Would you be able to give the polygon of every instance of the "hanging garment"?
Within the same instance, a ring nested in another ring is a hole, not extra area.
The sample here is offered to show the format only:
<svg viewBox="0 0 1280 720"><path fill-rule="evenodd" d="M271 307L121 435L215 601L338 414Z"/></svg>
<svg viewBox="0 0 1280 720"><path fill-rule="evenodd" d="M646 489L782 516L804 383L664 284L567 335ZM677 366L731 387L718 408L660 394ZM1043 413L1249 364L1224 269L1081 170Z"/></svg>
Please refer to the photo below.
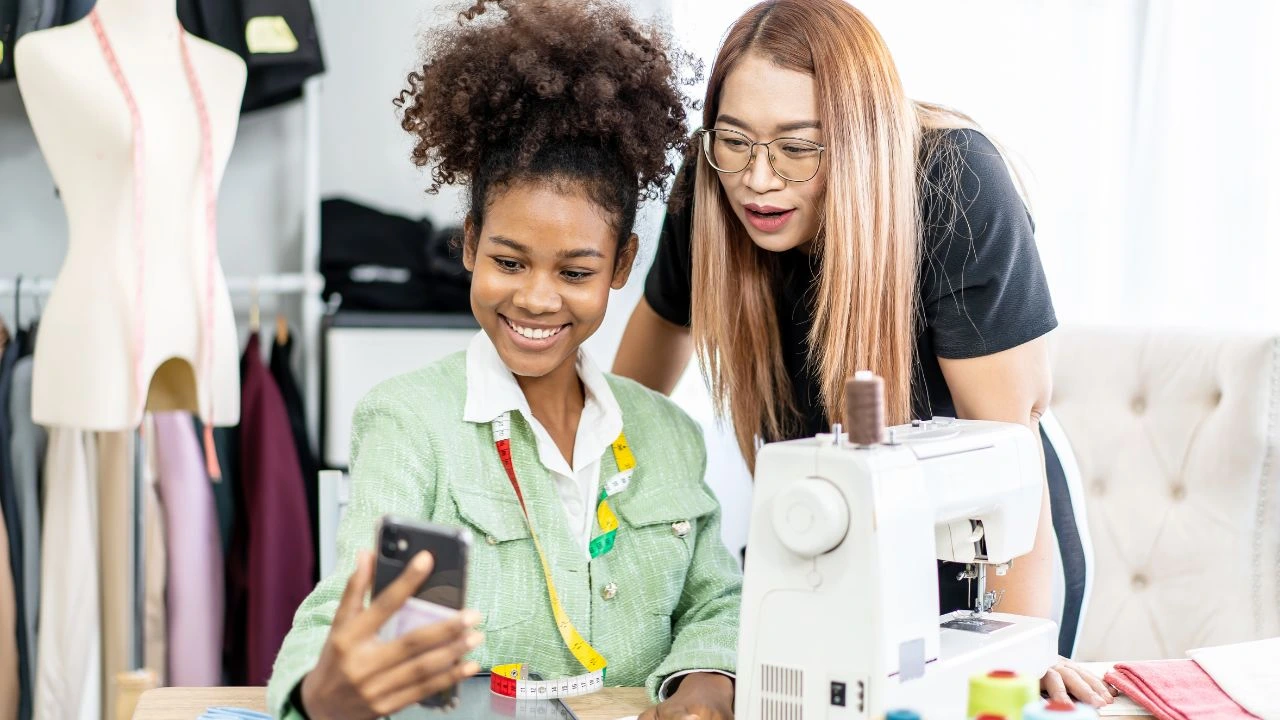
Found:
<svg viewBox="0 0 1280 720"><path fill-rule="evenodd" d="M96 3L96 0L63 0L61 23L65 25L77 21L86 17Z"/></svg>
<svg viewBox="0 0 1280 720"><path fill-rule="evenodd" d="M184 412L154 413L156 455L160 495L166 516L168 559L168 624L170 646L180 651L169 654L168 680L175 686L216 686L222 684L221 668L224 598L224 568L212 494L191 415Z"/></svg>
<svg viewBox="0 0 1280 720"><path fill-rule="evenodd" d="M18 616L13 578L8 564L4 559L8 554L8 539L4 525L3 516L0 516L0 720L17 720L20 691L18 668L18 654L16 641L17 625L23 621Z"/></svg>
<svg viewBox="0 0 1280 720"><path fill-rule="evenodd" d="M25 567L24 540L21 510L11 458L9 402L14 370L22 350L23 335L19 334L9 339L0 355L0 513L4 518L7 548L5 558L9 564L15 595L15 615L24 620L17 624L15 634L20 688L19 699L19 719L26 720L31 717L32 671L32 646L27 634L25 599L25 580L29 573L38 572L34 567L29 570Z"/></svg>
<svg viewBox="0 0 1280 720"><path fill-rule="evenodd" d="M47 29L58 24L61 18L62 0L19 0L15 36L20 38L27 33L33 31Z"/></svg>
<svg viewBox="0 0 1280 720"><path fill-rule="evenodd" d="M220 479L211 483L211 490L213 495L221 548L224 557L229 556L233 525L235 517L235 489L238 470L238 456L235 451L239 425L229 427L216 427L213 431L215 449L221 473ZM203 436L203 423L196 417L194 423L198 438Z"/></svg>
<svg viewBox="0 0 1280 720"><path fill-rule="evenodd" d="M13 369L8 409L11 426L11 459L17 505L21 524L22 548L24 575L21 586L23 598L21 605L24 617L30 669L37 665L38 634L37 623L40 585L41 519L43 466L47 444L47 432L32 421L31 402L33 359L29 354L18 360Z"/></svg>
<svg viewBox="0 0 1280 720"><path fill-rule="evenodd" d="M96 494L92 486L96 473L96 445L81 431L57 427L50 429L45 473L46 501L44 513L39 646L34 709L35 720L90 720L101 716L101 666Z"/></svg>
<svg viewBox="0 0 1280 720"><path fill-rule="evenodd" d="M307 0L178 0L178 17L189 32L237 53L245 60L249 72L241 109L245 113L274 106L300 97L304 81L325 70L312 6Z"/></svg>
<svg viewBox="0 0 1280 720"><path fill-rule="evenodd" d="M167 569L166 527L163 510L158 493L155 452L155 434L153 422L148 417L142 425L144 455L143 474L146 501L144 522L145 544L144 564L145 568L145 631L144 666L156 673L157 684L162 687L167 685L167 657L168 639L166 591Z"/></svg>
<svg viewBox="0 0 1280 720"><path fill-rule="evenodd" d="M273 343L269 362L271 374L279 389L287 412L298 460L308 508L309 530L313 538L317 538L318 516L318 461L312 449L307 430L304 401L292 368L293 339L291 334L282 339L278 334ZM319 547L313 544L313 549L318 558ZM312 582L318 581L318 577L313 577Z"/></svg>
<svg viewBox="0 0 1280 720"><path fill-rule="evenodd" d="M133 608L134 566L132 560L133 527L136 516L133 503L133 432L96 432L93 437L97 444L98 470L96 481L98 494L100 585L102 611L102 648L103 690L101 716L105 718L114 713L118 689L116 682L117 675L130 670L130 655L135 629Z"/></svg>
<svg viewBox="0 0 1280 720"><path fill-rule="evenodd" d="M13 45L16 38L16 34L19 11L19 0L0 0L0 81L14 78L14 67L12 58Z"/></svg>
<svg viewBox="0 0 1280 720"><path fill-rule="evenodd" d="M261 359L259 341L256 334L251 336L242 357L242 403L240 444L240 512L236 522L231 561L228 567L229 599L228 668L243 675L231 677L232 684L265 685L282 642L290 628L295 610L311 590L314 559L307 518L307 505L296 453L281 450L294 447L284 400Z"/></svg>

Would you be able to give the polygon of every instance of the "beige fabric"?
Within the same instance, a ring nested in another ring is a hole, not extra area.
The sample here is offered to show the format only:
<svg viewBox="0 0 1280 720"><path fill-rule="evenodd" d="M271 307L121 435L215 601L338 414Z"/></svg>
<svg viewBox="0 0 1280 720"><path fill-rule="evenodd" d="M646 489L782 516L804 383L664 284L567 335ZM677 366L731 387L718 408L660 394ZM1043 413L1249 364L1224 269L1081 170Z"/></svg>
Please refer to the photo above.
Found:
<svg viewBox="0 0 1280 720"><path fill-rule="evenodd" d="M1080 660L1179 658L1189 649L1261 638L1280 633L1280 351L1280 339L1264 336L1238 336L1066 327L1051 336L1054 382L1052 408L1074 448L1083 479L1095 562L1095 580L1077 653Z"/></svg>
<svg viewBox="0 0 1280 720"><path fill-rule="evenodd" d="M133 507L132 488L132 438L129 432L96 432L99 463L97 486L99 505L99 526L100 594L102 606L102 659L103 687L101 717L109 717L116 705L117 675L130 669L131 639L133 635L132 599L133 595L133 568L131 560Z"/></svg>
<svg viewBox="0 0 1280 720"><path fill-rule="evenodd" d="M11 568L8 561L9 555L9 547L6 523L0 514L0 720L14 720L17 716L19 692L18 655L16 641L16 625L17 621L15 588Z"/></svg>
<svg viewBox="0 0 1280 720"><path fill-rule="evenodd" d="M167 551L165 543L166 531L156 484L154 456L154 433L149 431L150 425L147 421L144 425L144 450L147 454L147 460L144 465L144 483L146 488L145 519L145 636L144 657L145 667L155 673L158 686L166 685L167 656L167 604L166 597Z"/></svg>
<svg viewBox="0 0 1280 720"><path fill-rule="evenodd" d="M42 543L42 582L39 642L34 714L35 720L88 720L101 717L100 610L98 572L97 496L91 484L96 475L96 444L81 431L62 428L50 429L45 472L46 495Z"/></svg>

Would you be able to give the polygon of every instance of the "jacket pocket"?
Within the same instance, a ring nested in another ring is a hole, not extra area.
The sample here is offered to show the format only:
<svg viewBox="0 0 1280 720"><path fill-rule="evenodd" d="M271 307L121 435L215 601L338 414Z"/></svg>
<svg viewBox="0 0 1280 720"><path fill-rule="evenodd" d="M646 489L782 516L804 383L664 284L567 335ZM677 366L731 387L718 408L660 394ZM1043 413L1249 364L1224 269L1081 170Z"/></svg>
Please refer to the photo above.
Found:
<svg viewBox="0 0 1280 720"><path fill-rule="evenodd" d="M489 633L525 623L532 618L538 596L531 593L540 591L545 594L540 570L535 573L525 572L530 556L536 553L519 505L515 498L457 488L456 484L450 491L463 524L472 530L474 538L469 565L467 606L477 609L484 617L479 629ZM489 643L499 639L491 636Z"/></svg>

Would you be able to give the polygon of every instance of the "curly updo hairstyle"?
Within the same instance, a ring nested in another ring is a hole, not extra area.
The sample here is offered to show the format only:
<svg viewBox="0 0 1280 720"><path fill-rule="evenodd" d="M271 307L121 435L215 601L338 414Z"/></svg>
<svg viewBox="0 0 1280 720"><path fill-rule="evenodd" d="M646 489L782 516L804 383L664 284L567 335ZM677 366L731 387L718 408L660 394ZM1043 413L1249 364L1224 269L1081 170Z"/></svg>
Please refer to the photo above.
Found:
<svg viewBox="0 0 1280 720"><path fill-rule="evenodd" d="M670 158L673 150L684 150L688 137L682 86L694 84L700 69L686 54L676 51L659 28L638 24L626 8L612 0L481 0L459 15L458 23L427 32L422 66L407 76L407 86L393 102L401 111L401 126L415 138L411 158L418 167L431 166L431 194L445 184L465 183L470 187L469 210L476 228L482 226L484 211L496 192L516 181L567 183L582 190L614 219L620 243L631 234L639 201L661 197L665 179L675 171ZM502 12L486 12L492 4Z"/></svg>

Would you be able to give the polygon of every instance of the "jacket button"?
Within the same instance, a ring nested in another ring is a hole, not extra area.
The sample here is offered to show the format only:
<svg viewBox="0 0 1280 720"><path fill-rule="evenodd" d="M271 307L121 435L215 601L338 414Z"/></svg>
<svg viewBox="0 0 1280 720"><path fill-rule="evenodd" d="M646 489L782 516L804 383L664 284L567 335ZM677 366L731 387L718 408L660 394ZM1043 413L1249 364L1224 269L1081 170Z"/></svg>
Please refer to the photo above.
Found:
<svg viewBox="0 0 1280 720"><path fill-rule="evenodd" d="M491 535L487 535L486 540L487 544L492 545L497 545L497 539Z"/></svg>
<svg viewBox="0 0 1280 720"><path fill-rule="evenodd" d="M618 588L615 582L610 582L601 589L601 595L604 600L611 600L617 595Z"/></svg>
<svg viewBox="0 0 1280 720"><path fill-rule="evenodd" d="M672 530L675 536L682 538L686 536L690 532L691 526L690 522L686 520L683 520L672 524Z"/></svg>

